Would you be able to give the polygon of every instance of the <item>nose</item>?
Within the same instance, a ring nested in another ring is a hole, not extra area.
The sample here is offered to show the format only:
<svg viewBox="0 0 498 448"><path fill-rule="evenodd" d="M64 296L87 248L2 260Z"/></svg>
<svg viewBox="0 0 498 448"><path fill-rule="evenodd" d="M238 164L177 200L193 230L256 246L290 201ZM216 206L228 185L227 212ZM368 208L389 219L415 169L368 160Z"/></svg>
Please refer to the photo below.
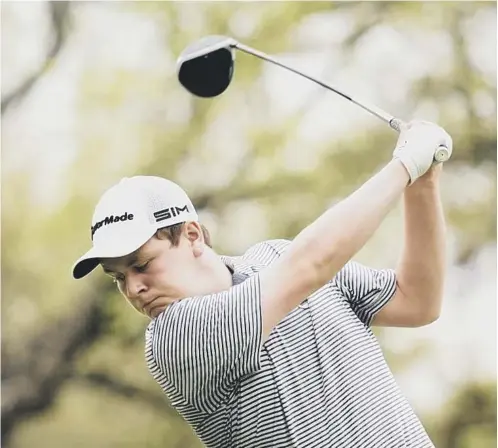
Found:
<svg viewBox="0 0 498 448"><path fill-rule="evenodd" d="M126 294L129 299L135 299L140 297L140 295L147 291L146 285L141 275L137 273L129 273L126 277Z"/></svg>

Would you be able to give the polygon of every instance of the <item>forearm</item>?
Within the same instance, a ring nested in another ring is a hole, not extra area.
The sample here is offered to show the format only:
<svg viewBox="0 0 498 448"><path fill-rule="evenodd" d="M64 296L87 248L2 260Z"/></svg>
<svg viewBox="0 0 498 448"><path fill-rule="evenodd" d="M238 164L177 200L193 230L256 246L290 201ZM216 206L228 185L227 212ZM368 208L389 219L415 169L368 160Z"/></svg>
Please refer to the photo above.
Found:
<svg viewBox="0 0 498 448"><path fill-rule="evenodd" d="M398 285L406 299L417 302L417 308L431 321L438 317L441 309L445 275L445 226L444 215L439 193L439 187L437 179L433 176L428 175L406 190L404 198L405 235L401 258L396 269Z"/></svg>
<svg viewBox="0 0 498 448"><path fill-rule="evenodd" d="M366 243L377 229L387 214L400 198L409 180L407 172L401 163L397 161L393 161L348 197L327 211L297 236L289 252L289 256L305 264L310 266L315 276L315 282L319 286L332 278Z"/></svg>

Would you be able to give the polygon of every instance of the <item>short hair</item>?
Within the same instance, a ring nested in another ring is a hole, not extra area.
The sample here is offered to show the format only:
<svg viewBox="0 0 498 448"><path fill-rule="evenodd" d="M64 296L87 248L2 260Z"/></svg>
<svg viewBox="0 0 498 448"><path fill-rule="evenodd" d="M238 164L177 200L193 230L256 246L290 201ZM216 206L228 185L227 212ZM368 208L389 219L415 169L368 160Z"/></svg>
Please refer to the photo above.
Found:
<svg viewBox="0 0 498 448"><path fill-rule="evenodd" d="M170 226L161 228L157 230L155 236L160 239L168 239L174 247L179 246L180 239L185 222L181 222ZM211 239L210 233L206 227L202 224L200 224L203 233L204 241L206 245L212 248Z"/></svg>

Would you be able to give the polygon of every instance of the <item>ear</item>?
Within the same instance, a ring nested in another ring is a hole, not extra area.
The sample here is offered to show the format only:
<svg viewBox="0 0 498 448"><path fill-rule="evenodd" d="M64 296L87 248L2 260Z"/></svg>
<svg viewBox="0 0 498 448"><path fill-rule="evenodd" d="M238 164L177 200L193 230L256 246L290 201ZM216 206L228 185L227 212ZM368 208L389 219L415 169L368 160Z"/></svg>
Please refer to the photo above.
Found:
<svg viewBox="0 0 498 448"><path fill-rule="evenodd" d="M185 236L189 242L192 248L194 256L197 257L201 256L204 251L205 246L203 234L202 229L199 223L194 221L185 223L183 232Z"/></svg>

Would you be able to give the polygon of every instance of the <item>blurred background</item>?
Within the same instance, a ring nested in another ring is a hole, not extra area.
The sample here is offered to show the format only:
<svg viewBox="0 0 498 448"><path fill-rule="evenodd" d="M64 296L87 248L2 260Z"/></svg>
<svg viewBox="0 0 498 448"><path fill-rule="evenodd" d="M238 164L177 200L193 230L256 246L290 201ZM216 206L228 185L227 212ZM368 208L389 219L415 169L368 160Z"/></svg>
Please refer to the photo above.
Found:
<svg viewBox="0 0 498 448"><path fill-rule="evenodd" d="M438 122L454 137L454 156L442 175L442 193L448 225L448 273L443 314L436 323L417 329L375 329L396 379L439 448L483 448L496 446L496 97L496 2L62 2L5 2L1 3L2 226L2 446L10 448L43 447L201 447L189 428L174 411L146 369L143 350L146 319L131 310L99 269L82 282L71 279L72 263L90 247L90 223L94 205L104 190L124 176L147 174L163 176L180 183L191 196L220 253L239 255L252 244L267 238L291 238L329 206L351 192L390 159L397 136L387 125L341 98L297 76L239 52L233 83L225 94L212 100L195 99L182 88L175 75L175 60L184 47L206 34L225 34L277 57L404 119L421 118ZM395 267L402 243L402 214L399 206L355 259L374 267Z"/></svg>

